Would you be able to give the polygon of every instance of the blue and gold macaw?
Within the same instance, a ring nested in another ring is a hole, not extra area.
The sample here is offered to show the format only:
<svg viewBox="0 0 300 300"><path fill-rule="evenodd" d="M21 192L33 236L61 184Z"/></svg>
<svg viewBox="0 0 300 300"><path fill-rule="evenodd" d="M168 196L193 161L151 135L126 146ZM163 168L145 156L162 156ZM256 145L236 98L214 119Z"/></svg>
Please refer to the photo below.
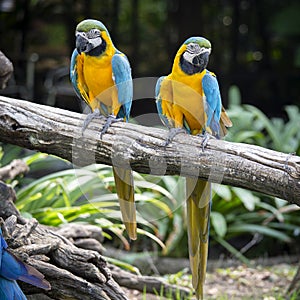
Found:
<svg viewBox="0 0 300 300"><path fill-rule="evenodd" d="M232 126L231 122L222 106L220 93L218 83L215 75L206 69L211 51L211 43L206 39L202 37L191 37L185 41L176 54L173 65L171 74L159 78L156 85L156 102L159 115L164 125L170 129L169 135L167 141L167 145L177 133L183 130L192 135L202 135L206 137L209 134L219 138L226 134L226 127ZM208 250L209 226L211 195L211 183L195 178L186 178L187 217L187 221L189 252L193 286L196 293L197 299L203 299L203 287L205 279Z"/></svg>
<svg viewBox="0 0 300 300"><path fill-rule="evenodd" d="M91 108L92 112L86 119L84 125L84 130L93 117L98 116L105 116L107 120L101 131L101 135L106 132L111 123L120 120L128 121L132 102L133 92L133 88L130 65L125 55L116 49L105 26L100 21L88 19L79 23L76 28L76 47L73 52L71 59L70 74L71 81L78 97L86 103ZM134 199L134 188L132 171L117 167L113 167L113 170L118 197L123 220L130 239L136 240L136 215Z"/></svg>
<svg viewBox="0 0 300 300"><path fill-rule="evenodd" d="M19 259L9 252L7 243L6 242L2 235L2 231L0 228L0 300L10 300L14 299L21 300L26 300L26 297L15 280L19 280L47 290L50 289L50 284L45 280L43 275L34 268L24 263Z"/></svg>

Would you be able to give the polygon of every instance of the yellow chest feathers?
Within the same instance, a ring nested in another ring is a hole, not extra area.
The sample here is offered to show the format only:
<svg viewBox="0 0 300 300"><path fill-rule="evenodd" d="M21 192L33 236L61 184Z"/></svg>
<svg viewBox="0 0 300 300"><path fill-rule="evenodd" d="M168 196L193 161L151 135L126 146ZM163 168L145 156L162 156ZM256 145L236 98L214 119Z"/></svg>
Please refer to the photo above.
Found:
<svg viewBox="0 0 300 300"><path fill-rule="evenodd" d="M78 59L78 85L80 90L82 94L87 96L84 97L86 101L93 110L96 108L100 108L100 103L102 103L108 107L109 114L111 111L116 105L117 100L118 96L116 87L114 82L111 62L112 60L112 55L103 54L103 55L99 57L95 57L83 54L81 54Z"/></svg>
<svg viewBox="0 0 300 300"><path fill-rule="evenodd" d="M83 72L85 83L88 89L89 93L92 93L95 97L107 89L114 85L113 77L112 72L111 57L104 55L100 58L89 56L85 56L83 66Z"/></svg>

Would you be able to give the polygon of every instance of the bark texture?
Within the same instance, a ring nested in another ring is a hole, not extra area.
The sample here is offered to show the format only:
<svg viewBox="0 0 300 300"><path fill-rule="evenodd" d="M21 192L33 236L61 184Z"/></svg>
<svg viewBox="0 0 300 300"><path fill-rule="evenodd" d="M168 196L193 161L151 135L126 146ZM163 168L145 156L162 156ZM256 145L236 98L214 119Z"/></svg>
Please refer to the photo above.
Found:
<svg viewBox="0 0 300 300"><path fill-rule="evenodd" d="M112 125L100 140L99 129L104 125L104 120L94 120L82 136L82 126L86 116L80 114L60 109L11 98L0 97L0 140L9 143L51 154L53 154L68 160L79 166L95 163L102 163L127 168L131 168L136 171L156 175L172 175L176 174L189 177L196 177L213 182L245 188L281 198L300 206L300 157L292 154L287 154L247 144L229 142L213 139L209 140L206 149L201 151L201 137L179 134L169 146L164 147L167 131L160 129L119 122Z"/></svg>

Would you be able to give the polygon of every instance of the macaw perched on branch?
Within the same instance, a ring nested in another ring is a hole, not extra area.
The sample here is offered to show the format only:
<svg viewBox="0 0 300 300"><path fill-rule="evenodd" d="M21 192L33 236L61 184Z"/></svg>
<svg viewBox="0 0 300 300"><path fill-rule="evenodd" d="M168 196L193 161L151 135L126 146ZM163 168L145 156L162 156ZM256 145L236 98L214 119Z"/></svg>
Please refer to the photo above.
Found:
<svg viewBox="0 0 300 300"><path fill-rule="evenodd" d="M133 92L133 88L130 65L125 55L116 49L105 26L99 21L91 19L87 19L79 23L76 28L76 47L73 52L71 59L70 74L71 81L78 97L86 103L91 109L92 113L87 116L83 126L83 131L87 127L91 120L96 117L103 116L107 118L106 122L101 131L101 136L106 132L110 125L114 122L122 120L128 121L132 102ZM134 199L134 188L132 171L118 167L113 167L113 172L123 220L129 236L131 240L136 240L136 215Z"/></svg>
<svg viewBox="0 0 300 300"><path fill-rule="evenodd" d="M34 268L24 263L19 259L9 252L7 244L2 235L2 231L0 228L0 300L10 300L14 299L19 300L26 300L26 298L16 281L16 280L20 280L46 290L50 290L50 284L44 279L44 275L42 274Z"/></svg>
<svg viewBox="0 0 300 300"><path fill-rule="evenodd" d="M232 124L225 111L222 106L220 93L218 83L215 75L206 69L211 51L211 43L206 39L202 37L191 37L185 41L176 54L173 65L171 74L159 78L156 85L156 102L159 115L164 125L170 129L166 144L169 144L177 133L183 131L193 135L204 135L202 149L207 142L208 133L218 138L226 134L226 127L230 127ZM195 178L186 178L187 217L187 221L189 252L193 286L196 293L197 299L203 299L203 287L205 279L208 250L209 226L211 195L211 183Z"/></svg>

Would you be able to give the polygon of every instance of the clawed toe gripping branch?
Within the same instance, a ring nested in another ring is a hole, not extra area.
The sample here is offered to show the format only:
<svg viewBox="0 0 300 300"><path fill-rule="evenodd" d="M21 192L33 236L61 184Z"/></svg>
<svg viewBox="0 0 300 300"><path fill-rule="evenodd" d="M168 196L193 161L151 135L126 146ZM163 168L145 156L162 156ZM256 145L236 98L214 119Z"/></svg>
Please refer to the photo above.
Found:
<svg viewBox="0 0 300 300"><path fill-rule="evenodd" d="M87 115L82 126L82 128L81 132L83 136L85 131L92 120L97 118L102 120L105 119L106 119L105 123L102 128L100 132L100 139L102 139L103 135L107 132L108 128L114 123L123 121L123 119L121 118L117 118L113 115L109 115L107 118L100 113L99 109L95 109L93 112Z"/></svg>

